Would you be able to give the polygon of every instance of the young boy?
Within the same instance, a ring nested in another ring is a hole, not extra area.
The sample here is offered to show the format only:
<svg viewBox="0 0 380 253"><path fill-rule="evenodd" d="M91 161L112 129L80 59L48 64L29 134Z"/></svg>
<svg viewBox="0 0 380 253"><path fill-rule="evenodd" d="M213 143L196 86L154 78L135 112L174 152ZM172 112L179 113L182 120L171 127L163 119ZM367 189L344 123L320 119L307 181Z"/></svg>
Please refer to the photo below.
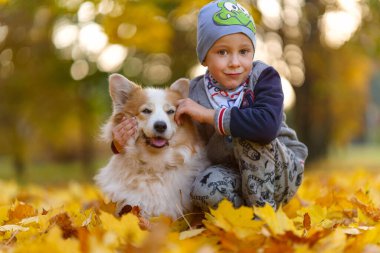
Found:
<svg viewBox="0 0 380 253"><path fill-rule="evenodd" d="M222 199L227 198L237 207L242 205L253 206L263 206L266 202L275 208L288 202L295 194L302 181L307 150L306 146L297 140L296 133L286 125L283 110L283 93L279 75L275 69L259 61L253 61L256 44L256 29L253 19L245 9L234 0L218 0L205 5L200 11L198 18L197 53L200 62L208 68L205 74L191 80L189 98L179 101L175 117L177 124L181 123L181 115L187 114L196 122L200 133L207 144L208 157L213 165L201 173L194 181L191 194L194 204L207 211L209 207L216 207ZM120 149L136 130L136 122L128 119L114 128L114 145Z"/></svg>

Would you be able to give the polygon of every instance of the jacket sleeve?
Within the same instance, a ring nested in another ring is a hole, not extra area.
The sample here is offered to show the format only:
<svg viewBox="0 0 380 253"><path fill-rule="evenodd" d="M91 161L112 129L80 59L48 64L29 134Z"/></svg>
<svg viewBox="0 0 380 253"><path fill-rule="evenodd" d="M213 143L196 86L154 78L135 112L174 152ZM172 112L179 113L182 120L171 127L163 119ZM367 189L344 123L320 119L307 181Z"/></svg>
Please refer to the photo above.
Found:
<svg viewBox="0 0 380 253"><path fill-rule="evenodd" d="M216 129L222 134L226 135L230 135L234 137L238 137L263 144L269 143L276 138L281 125L282 119L283 102L284 98L280 77L278 73L272 66L263 71L259 77L253 92L254 96L253 104L249 108L240 109L236 107L219 109L216 111L214 120Z"/></svg>

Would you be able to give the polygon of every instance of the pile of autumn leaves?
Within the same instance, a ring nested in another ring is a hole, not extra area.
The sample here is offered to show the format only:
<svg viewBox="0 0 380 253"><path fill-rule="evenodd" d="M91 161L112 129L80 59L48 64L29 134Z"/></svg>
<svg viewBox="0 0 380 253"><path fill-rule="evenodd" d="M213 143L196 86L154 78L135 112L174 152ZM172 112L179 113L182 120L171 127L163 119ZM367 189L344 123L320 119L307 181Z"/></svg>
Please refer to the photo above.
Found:
<svg viewBox="0 0 380 253"><path fill-rule="evenodd" d="M211 210L198 222L200 214L190 214L176 221L163 217L153 218L150 222L150 229L147 230L139 216L137 208L119 218L113 217L114 205L105 203L95 186L72 183L64 187L44 188L33 185L21 187L13 182L0 182L0 252L62 252L66 253L87 252L198 252L202 253L213 252L300 252L304 253L311 252L380 252L380 174L361 170L351 172L339 171L331 173L317 172L308 173L297 195L289 204L275 212L271 207L255 208L243 207L235 210L228 201L222 202L217 210Z"/></svg>

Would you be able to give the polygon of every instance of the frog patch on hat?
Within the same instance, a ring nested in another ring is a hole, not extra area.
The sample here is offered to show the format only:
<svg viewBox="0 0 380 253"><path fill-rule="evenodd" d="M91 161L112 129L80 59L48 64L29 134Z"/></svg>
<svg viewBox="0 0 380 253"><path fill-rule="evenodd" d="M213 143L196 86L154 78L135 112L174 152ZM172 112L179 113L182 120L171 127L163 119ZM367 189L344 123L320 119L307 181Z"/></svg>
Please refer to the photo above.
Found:
<svg viewBox="0 0 380 253"><path fill-rule="evenodd" d="M213 19L214 23L218 25L225 26L236 25L240 25L244 26L248 28L254 33L256 33L256 28L254 22L252 18L249 14L247 10L238 3L235 1L232 0L228 1L222 1L218 3L218 7L221 8L218 12L214 14Z"/></svg>

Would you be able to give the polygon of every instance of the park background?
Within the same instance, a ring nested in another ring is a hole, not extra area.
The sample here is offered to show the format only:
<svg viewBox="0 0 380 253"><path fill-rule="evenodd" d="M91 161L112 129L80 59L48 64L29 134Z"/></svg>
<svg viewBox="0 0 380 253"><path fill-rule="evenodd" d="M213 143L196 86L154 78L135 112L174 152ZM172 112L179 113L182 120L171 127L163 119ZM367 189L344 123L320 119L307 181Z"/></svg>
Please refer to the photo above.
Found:
<svg viewBox="0 0 380 253"><path fill-rule="evenodd" d="M94 174L112 154L110 148L99 140L100 127L111 114L111 101L109 96L107 78L109 74L117 72L142 85L165 87L180 77L192 78L204 72L196 57L196 30L197 12L207 1L159 0L95 0L91 1L73 0L0 0L0 179L17 179L21 182L64 183L70 180L91 181ZM346 169L358 166L377 170L380 166L380 15L380 0L254 0L240 2L253 14L257 27L257 47L255 58L274 66L282 76L288 124L297 130L298 136L309 148L309 157L306 164L306 171L317 168L332 169Z"/></svg>
<svg viewBox="0 0 380 253"><path fill-rule="evenodd" d="M274 66L281 73L288 124L297 130L298 136L309 148L304 180L295 197L286 205L275 211L270 206L233 208L228 201L222 202L217 209L207 212L186 214L173 221L160 217L151 220L153 228L147 231L143 226L138 207L133 207L131 212L119 218L114 216L115 206L107 201L93 184L93 176L99 168L105 165L112 154L110 147L99 140L100 127L110 115L111 107L107 79L110 74L117 72L142 85L165 87L181 76L191 78L204 72L197 60L195 51L197 14L200 7L209 1L161 0L0 0L0 253L91 252L208 252L310 253L314 252L337 253L380 252L380 95L380 0L239 0L253 14L257 27L257 47L255 58ZM192 222L201 216L196 227Z"/></svg>

